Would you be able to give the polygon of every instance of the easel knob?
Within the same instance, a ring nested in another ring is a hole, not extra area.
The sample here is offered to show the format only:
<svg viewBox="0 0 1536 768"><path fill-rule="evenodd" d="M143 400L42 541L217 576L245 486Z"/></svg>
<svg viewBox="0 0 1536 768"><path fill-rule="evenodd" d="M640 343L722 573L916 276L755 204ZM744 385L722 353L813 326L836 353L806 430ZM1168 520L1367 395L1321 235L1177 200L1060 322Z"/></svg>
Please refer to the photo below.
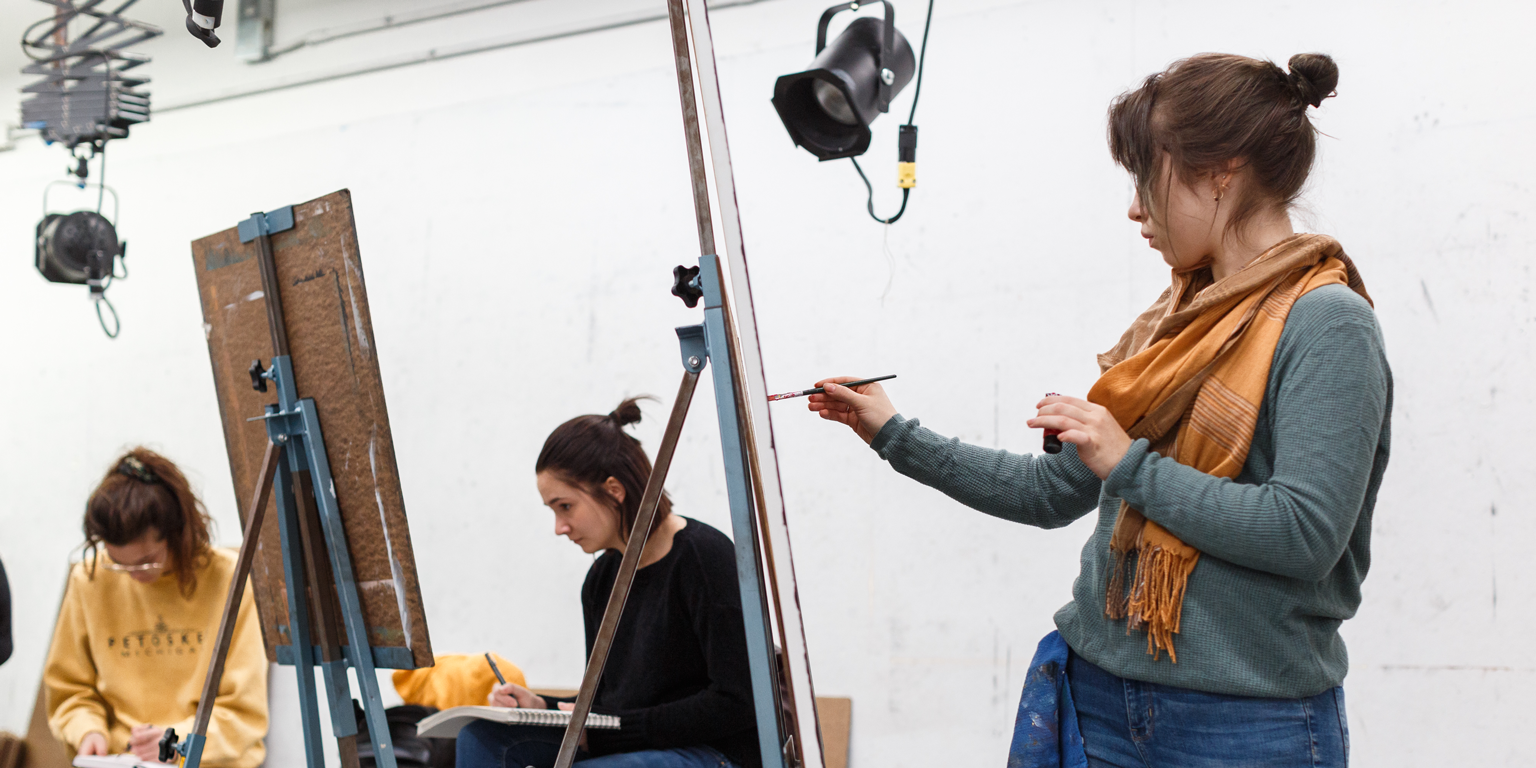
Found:
<svg viewBox="0 0 1536 768"><path fill-rule="evenodd" d="M699 267L686 267L681 265L674 268L674 284L671 290L672 294L680 298L690 308L696 307L698 302L703 296L702 290L698 283Z"/></svg>
<svg viewBox="0 0 1536 768"><path fill-rule="evenodd" d="M164 732L158 744L158 760L163 763L175 763L178 756L176 748L178 739L174 728L167 728Z"/></svg>
<svg viewBox="0 0 1536 768"><path fill-rule="evenodd" d="M258 359L252 362L248 370L250 376L253 389L260 392L264 392L268 391L266 372L260 360Z"/></svg>

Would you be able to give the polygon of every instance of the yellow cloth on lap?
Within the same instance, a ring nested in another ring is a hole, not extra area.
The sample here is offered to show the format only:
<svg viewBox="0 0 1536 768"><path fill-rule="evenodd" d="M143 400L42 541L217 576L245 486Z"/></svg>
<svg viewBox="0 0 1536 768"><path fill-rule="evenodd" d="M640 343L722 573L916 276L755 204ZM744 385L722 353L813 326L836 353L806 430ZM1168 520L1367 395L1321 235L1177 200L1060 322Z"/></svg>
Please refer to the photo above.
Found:
<svg viewBox="0 0 1536 768"><path fill-rule="evenodd" d="M398 670L393 673L392 680L397 692L406 703L445 709L458 706L485 705L493 687L500 683L483 655L444 654L434 656L435 666L413 670ZM526 687L526 679L520 668L502 657L493 653L497 666L508 682Z"/></svg>

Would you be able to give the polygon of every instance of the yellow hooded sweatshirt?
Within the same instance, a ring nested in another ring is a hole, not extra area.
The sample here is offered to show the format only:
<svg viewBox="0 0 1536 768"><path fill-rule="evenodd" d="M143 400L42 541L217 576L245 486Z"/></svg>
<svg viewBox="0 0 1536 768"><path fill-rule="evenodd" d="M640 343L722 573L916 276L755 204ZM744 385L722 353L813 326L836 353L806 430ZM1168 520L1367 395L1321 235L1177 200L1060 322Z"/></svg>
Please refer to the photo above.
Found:
<svg viewBox="0 0 1536 768"><path fill-rule="evenodd" d="M74 752L85 735L96 730L106 735L110 753L127 752L131 728L146 723L175 728L179 738L191 731L236 560L234 551L213 549L207 566L199 573L192 598L183 597L176 578L169 573L150 583L138 583L130 575L98 566L92 579L85 563L76 564L71 571L44 672L50 730ZM255 768L265 760L263 740L268 728L267 683L268 664L251 590L246 587L207 734L202 763L209 768Z"/></svg>

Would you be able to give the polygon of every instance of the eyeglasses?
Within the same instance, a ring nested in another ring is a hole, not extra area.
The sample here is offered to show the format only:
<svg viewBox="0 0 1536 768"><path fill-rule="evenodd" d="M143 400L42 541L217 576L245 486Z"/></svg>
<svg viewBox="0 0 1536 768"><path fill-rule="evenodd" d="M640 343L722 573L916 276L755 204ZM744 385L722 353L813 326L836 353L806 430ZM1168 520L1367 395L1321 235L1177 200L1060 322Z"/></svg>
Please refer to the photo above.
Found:
<svg viewBox="0 0 1536 768"><path fill-rule="evenodd" d="M165 568L165 564L159 562L134 565L125 565L113 562L102 563L108 570L127 573L142 572L161 569Z"/></svg>

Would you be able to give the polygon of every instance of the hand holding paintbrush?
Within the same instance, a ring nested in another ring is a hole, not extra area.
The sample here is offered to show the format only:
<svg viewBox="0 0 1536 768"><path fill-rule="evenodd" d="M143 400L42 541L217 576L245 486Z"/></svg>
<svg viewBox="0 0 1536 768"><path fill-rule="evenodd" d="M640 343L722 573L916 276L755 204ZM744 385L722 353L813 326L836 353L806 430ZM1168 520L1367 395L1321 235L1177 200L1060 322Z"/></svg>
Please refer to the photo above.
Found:
<svg viewBox="0 0 1536 768"><path fill-rule="evenodd" d="M858 379L845 376L825 379L817 382L817 389L822 391L810 390L808 408L825 419L847 425L868 445L881 429L897 412L878 381L895 377L890 376L873 379Z"/></svg>
<svg viewBox="0 0 1536 768"><path fill-rule="evenodd" d="M815 388L799 391L770 395L766 398L770 402L824 393L824 388L819 385ZM841 382L843 386L855 387L896 378L895 374L853 381Z"/></svg>

